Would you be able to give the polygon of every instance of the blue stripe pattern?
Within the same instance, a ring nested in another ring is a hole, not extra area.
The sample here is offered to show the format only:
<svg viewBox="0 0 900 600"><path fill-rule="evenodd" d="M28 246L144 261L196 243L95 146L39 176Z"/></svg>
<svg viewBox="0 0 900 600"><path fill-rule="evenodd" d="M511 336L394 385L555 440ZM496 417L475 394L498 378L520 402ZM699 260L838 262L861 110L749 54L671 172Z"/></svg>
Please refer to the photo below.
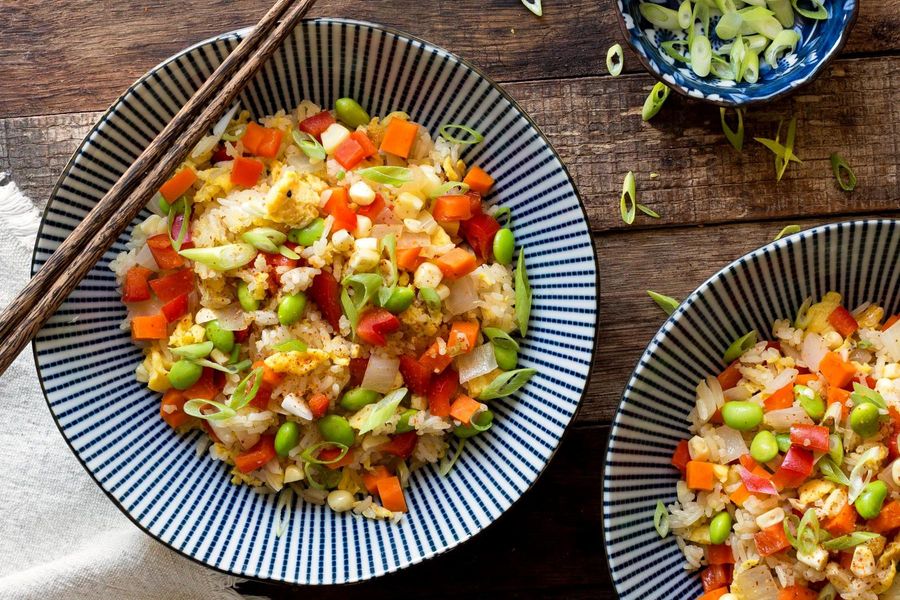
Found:
<svg viewBox="0 0 900 600"><path fill-rule="evenodd" d="M673 538L659 539L652 522L657 500L668 504L675 500L675 484L680 477L669 461L678 442L688 437L688 415L695 402L695 388L700 380L725 368L721 356L733 340L753 328L769 336L774 319L792 318L806 297L818 298L832 289L844 295L844 304L853 308L868 300L884 306L888 315L900 312L900 281L895 263L900 243L900 221L881 220L838 223L808 230L767 245L728 265L694 291L662 326L644 352L626 388L613 423L605 462L603 494L604 536L612 579L622 600L657 600L699 597L703 592L699 577L684 570L685 561Z"/></svg>
<svg viewBox="0 0 900 600"><path fill-rule="evenodd" d="M259 116L294 107L304 98L329 107L338 96L353 95L375 115L403 109L435 135L444 122L467 123L485 132L486 142L465 151L464 160L485 167L497 180L487 201L511 207L516 235L523 244L534 295L530 332L522 343L521 364L540 369L538 375L514 396L496 402L497 421L492 431L471 441L452 473L443 479L433 467L414 473L407 495L410 513L398 524L370 521L292 500L285 535L276 538L277 498L230 484L226 466L194 451L201 433L179 436L159 418L159 398L133 379L141 355L120 325L126 315L108 265L125 246L126 233L104 257L34 340L35 357L48 404L68 444L105 492L139 527L180 553L216 569L243 576L302 584L331 584L364 580L414 564L466 541L500 516L533 484L554 453L583 396L593 356L597 317L597 271L595 253L583 205L565 168L538 128L501 89L470 65L446 51L410 36L365 23L340 20L305 20L241 95L241 105ZM164 62L133 85L101 118L67 166L46 209L32 267L36 270L208 75L239 42L244 32L234 32L201 43Z"/></svg>

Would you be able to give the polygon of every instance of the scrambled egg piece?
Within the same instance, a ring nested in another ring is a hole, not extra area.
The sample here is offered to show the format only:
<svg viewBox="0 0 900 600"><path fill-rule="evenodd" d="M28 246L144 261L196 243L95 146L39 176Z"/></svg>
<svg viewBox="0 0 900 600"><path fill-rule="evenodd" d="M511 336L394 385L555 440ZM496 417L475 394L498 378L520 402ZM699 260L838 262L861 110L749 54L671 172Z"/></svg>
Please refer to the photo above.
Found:
<svg viewBox="0 0 900 600"><path fill-rule="evenodd" d="M196 193L193 199L195 203L203 203L218 198L222 198L232 191L234 187L230 177L231 169L222 167L215 167L197 172L198 177L202 183L201 187Z"/></svg>
<svg viewBox="0 0 900 600"><path fill-rule="evenodd" d="M808 331L818 333L824 333L833 329L828 320L829 315L834 311L834 309L841 305L842 299L841 295L835 292L828 292L823 297L821 301L811 306L808 310L800 325Z"/></svg>
<svg viewBox="0 0 900 600"><path fill-rule="evenodd" d="M311 349L304 352L296 351L282 352L278 352L266 358L264 362L270 368L277 373L287 373L299 376L305 375L309 373L329 358L329 354L321 350Z"/></svg>
<svg viewBox="0 0 900 600"><path fill-rule="evenodd" d="M170 389L171 385L167 377L168 371L171 366L171 362L166 359L162 351L154 346L150 350L144 360L138 368L138 380L143 380L146 376L146 381L149 389L158 392L165 392Z"/></svg>
<svg viewBox="0 0 900 600"><path fill-rule="evenodd" d="M464 384L470 397L477 398L488 385L496 378L504 372L497 368L490 372L469 381Z"/></svg>
<svg viewBox="0 0 900 600"><path fill-rule="evenodd" d="M308 174L302 175L292 170L285 170L269 190L266 200L266 215L268 219L278 223L282 223L297 227L302 227L317 217L319 212L320 193L326 189L326 183L317 177Z"/></svg>
<svg viewBox="0 0 900 600"><path fill-rule="evenodd" d="M205 329L202 325L194 324L192 316L189 314L180 319L169 339L168 343L170 347L179 347L191 344L202 343L205 339Z"/></svg>

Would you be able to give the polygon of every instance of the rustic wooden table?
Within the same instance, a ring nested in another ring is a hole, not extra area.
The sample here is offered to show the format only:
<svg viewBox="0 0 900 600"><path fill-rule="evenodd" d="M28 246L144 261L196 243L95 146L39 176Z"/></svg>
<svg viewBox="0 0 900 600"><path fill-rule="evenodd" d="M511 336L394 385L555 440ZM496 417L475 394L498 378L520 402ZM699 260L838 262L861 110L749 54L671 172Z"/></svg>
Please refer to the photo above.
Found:
<svg viewBox="0 0 900 600"><path fill-rule="evenodd" d="M557 456L537 485L495 525L461 548L403 572L354 587L315 590L319 600L363 592L367 598L423 597L614 598L602 547L601 471L610 422L630 371L664 316L644 294L648 288L681 298L729 261L771 240L784 225L795 223L806 227L859 215L896 214L900 195L900 0L866 1L843 56L826 69L817 82L788 99L750 110L746 120L748 140L743 154L733 151L720 132L718 109L672 96L652 123L640 121L641 105L653 82L630 52L626 52L625 74L613 80L604 70L606 48L623 39L616 22L613 0L545 0L545 17L536 19L515 0L320 0L312 14L378 21L428 39L474 62L506 88L534 118L559 151L582 192L598 242L602 289L600 347L589 393ZM102 111L136 78L172 53L214 34L254 23L271 0L204 0L184 4L170 0L66 1L0 0L0 165L41 207L72 151ZM797 154L805 160L775 185L771 154L749 138L772 137L779 119L798 116ZM663 215L658 221L640 217L632 227L624 226L617 211L621 181L633 169L642 201ZM860 182L854 194L840 191L832 177L828 156L837 150L853 165ZM302 590L252 582L242 585L241 591L288 599Z"/></svg>

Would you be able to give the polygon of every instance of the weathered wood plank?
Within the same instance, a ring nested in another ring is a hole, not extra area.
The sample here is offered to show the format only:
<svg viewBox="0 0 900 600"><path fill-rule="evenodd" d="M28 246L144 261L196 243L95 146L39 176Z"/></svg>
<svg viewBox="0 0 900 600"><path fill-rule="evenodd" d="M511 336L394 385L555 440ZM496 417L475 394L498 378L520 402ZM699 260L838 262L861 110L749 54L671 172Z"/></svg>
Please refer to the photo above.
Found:
<svg viewBox="0 0 900 600"><path fill-rule="evenodd" d="M611 600L615 598L605 563L602 538L602 466L609 427L590 427L571 430L547 470L532 489L500 519L470 542L422 564L376 580L350 587L321 587L313 591L317 600L345 600L348 594L363 596L370 600L393 600L397 598L427 598L437 600L456 600L467 597L578 600ZM248 582L240 587L242 592L268 595L275 600L299 597L298 589ZM484 567L473 572L472 564L477 559Z"/></svg>
<svg viewBox="0 0 900 600"><path fill-rule="evenodd" d="M112 3L72 0L61 10L48 10L46 3L0 0L5 35L0 36L0 65L4 74L0 85L0 117L103 109L139 75L175 52L212 35L253 24L271 3L267 0L216 0L199 3L174 3L163 0ZM614 0L576 0L544 3L544 18L533 17L517 0L465 0L425 3L415 0L321 0L312 12L316 16L335 16L379 22L409 32L443 46L483 67L493 77L502 81L605 74L605 51L614 43L623 39L615 15ZM845 51L852 53L874 53L900 50L900 0L885 0L881 2L862 2L861 15ZM626 59L626 71L641 71L638 61L630 52Z"/></svg>

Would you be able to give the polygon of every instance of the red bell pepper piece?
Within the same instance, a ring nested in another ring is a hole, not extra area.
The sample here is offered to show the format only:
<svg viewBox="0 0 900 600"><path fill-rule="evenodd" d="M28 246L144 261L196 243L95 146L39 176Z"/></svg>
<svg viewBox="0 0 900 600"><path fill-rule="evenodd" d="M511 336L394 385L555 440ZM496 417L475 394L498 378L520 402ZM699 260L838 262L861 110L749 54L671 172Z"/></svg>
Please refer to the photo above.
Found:
<svg viewBox="0 0 900 600"><path fill-rule="evenodd" d="M469 198L470 202L470 211L472 215L476 215L483 212L482 205L482 196L477 191L470 190L464 194Z"/></svg>
<svg viewBox="0 0 900 600"><path fill-rule="evenodd" d="M790 438L792 443L803 449L821 452L828 452L829 448L829 429L826 427L804 424L797 424L790 427Z"/></svg>
<svg viewBox="0 0 900 600"><path fill-rule="evenodd" d="M715 565L734 564L735 560L733 554L732 548L726 544L720 544L716 545L710 545L706 546L708 564Z"/></svg>
<svg viewBox="0 0 900 600"><path fill-rule="evenodd" d="M269 158L274 158L277 154L281 144L283 136L283 132L277 129L271 128L266 128L254 122L249 122L246 127L245 132L241 139L242 144L247 151L254 155Z"/></svg>
<svg viewBox="0 0 900 600"><path fill-rule="evenodd" d="M430 370L423 366L414 356L404 355L400 357L400 365L399 370L407 387L417 394L422 395L427 395L432 375Z"/></svg>
<svg viewBox="0 0 900 600"><path fill-rule="evenodd" d="M846 338L853 334L859 328L859 324L850 312L842 306L837 306L828 317L828 321L835 329L842 336Z"/></svg>
<svg viewBox="0 0 900 600"><path fill-rule="evenodd" d="M791 546L784 532L783 522L780 522L762 530L754 536L758 552L763 557L771 555L786 549Z"/></svg>
<svg viewBox="0 0 900 600"><path fill-rule="evenodd" d="M185 261L172 246L168 233L153 236L147 239L147 245L160 269L165 270L175 269L183 266Z"/></svg>
<svg viewBox="0 0 900 600"><path fill-rule="evenodd" d="M299 260L286 257L281 254L273 254L262 252L263 255L266 261L268 267L273 269L280 266L288 267L292 269L299 265Z"/></svg>
<svg viewBox="0 0 900 600"><path fill-rule="evenodd" d="M331 273L327 271L322 271L315 276L310 287L310 297L315 303L326 320L331 326L335 332L339 331L339 323L340 319L343 314L340 302L340 285Z"/></svg>
<svg viewBox="0 0 900 600"><path fill-rule="evenodd" d="M189 294L185 293L178 296L166 303L161 307L161 311L165 316L168 323L171 323L179 319L188 313L189 303Z"/></svg>
<svg viewBox="0 0 900 600"><path fill-rule="evenodd" d="M404 459L410 457L416 445L418 438L418 434L414 431L403 433L392 436L390 442L381 445L379 449L383 452L397 456Z"/></svg>
<svg viewBox="0 0 900 600"><path fill-rule="evenodd" d="M429 410L433 416L446 417L450 415L451 400L456 394L459 384L459 380L457 372L451 368L448 368L433 377L428 392Z"/></svg>
<svg viewBox="0 0 900 600"><path fill-rule="evenodd" d="M151 298L149 279L155 272L139 265L136 265L128 270L124 278L122 300L124 302L138 302L148 300Z"/></svg>
<svg viewBox="0 0 900 600"><path fill-rule="evenodd" d="M776 488L780 490L790 488L796 488L803 484L807 477L801 474L788 470L782 468L778 468L773 476L772 481Z"/></svg>
<svg viewBox="0 0 900 600"><path fill-rule="evenodd" d="M814 461L814 456L812 451L792 445L781 464L780 468L807 477L812 473Z"/></svg>
<svg viewBox="0 0 900 600"><path fill-rule="evenodd" d="M488 260L492 254L493 240L495 235L500 229L500 225L492 216L483 213L475 215L467 221L463 221L460 226L460 231L462 236L472 248L477 256L482 260Z"/></svg>
<svg viewBox="0 0 900 600"><path fill-rule="evenodd" d="M723 390L727 390L735 387L742 377L738 368L738 361L735 361L717 376L717 378Z"/></svg>
<svg viewBox="0 0 900 600"><path fill-rule="evenodd" d="M250 331L248 327L241 330L237 330L232 333L234 333L235 341L239 343L245 342L249 337Z"/></svg>
<svg viewBox="0 0 900 600"><path fill-rule="evenodd" d="M690 459L689 447L688 440L681 440L677 445L673 453L671 464L684 474L686 470L686 466Z"/></svg>
<svg viewBox="0 0 900 600"><path fill-rule="evenodd" d="M368 158L374 155L379 151L367 134L358 130L351 133L350 138L355 140L362 148L364 153L364 158Z"/></svg>
<svg viewBox="0 0 900 600"><path fill-rule="evenodd" d="M711 565L701 573L701 581L705 592L706 592L730 585L732 578L732 570L731 565Z"/></svg>
<svg viewBox="0 0 900 600"><path fill-rule="evenodd" d="M216 146L211 158L211 163L216 164L216 163L228 161L232 159L232 157L228 155L226 148L224 144L221 143Z"/></svg>
<svg viewBox="0 0 900 600"><path fill-rule="evenodd" d="M320 393L316 393L308 400L308 405L313 415L313 417L317 419L322 417L327 413L330 403L328 397Z"/></svg>
<svg viewBox="0 0 900 600"><path fill-rule="evenodd" d="M331 215L334 219L333 231L344 229L352 232L357 227L357 214L350 208L349 201L349 196L347 188L337 187L339 188L331 188L331 193L323 209L325 213Z"/></svg>
<svg viewBox="0 0 900 600"><path fill-rule="evenodd" d="M255 445L243 453L236 456L234 460L236 468L244 473L248 473L260 468L266 464L276 456L274 445L274 435L263 435Z"/></svg>
<svg viewBox="0 0 900 600"><path fill-rule="evenodd" d="M322 112L307 118L300 122L298 126L300 130L313 136L318 139L320 138L322 133L331 125L335 123L336 121L329 111L322 111Z"/></svg>
<svg viewBox="0 0 900 600"><path fill-rule="evenodd" d="M386 206L384 199L381 195L376 193L374 201L370 204L366 206L359 206L356 211L358 215L365 216L373 220L383 211Z"/></svg>
<svg viewBox="0 0 900 600"><path fill-rule="evenodd" d="M152 280L148 283L159 299L164 302L168 302L183 294L190 293L194 288L194 278L192 270L186 268L157 279Z"/></svg>
<svg viewBox="0 0 900 600"><path fill-rule="evenodd" d="M357 326L357 333L362 340L372 345L383 346L387 343L386 335L397 331L400 327L400 321L396 316L384 309L380 308L370 308L363 313L360 317Z"/></svg>
<svg viewBox="0 0 900 600"><path fill-rule="evenodd" d="M347 170L351 170L367 158L375 154L377 149L365 133L359 131L355 131L335 149L333 158Z"/></svg>
<svg viewBox="0 0 900 600"><path fill-rule="evenodd" d="M254 159L237 156L234 160L230 177L232 183L245 187L253 187L258 181L264 169L263 163Z"/></svg>
<svg viewBox="0 0 900 600"><path fill-rule="evenodd" d="M350 381L349 383L350 387L359 387L361 384L368 366L368 358L351 358L349 366L350 374Z"/></svg>
<svg viewBox="0 0 900 600"><path fill-rule="evenodd" d="M738 471L744 485L750 492L772 495L777 495L778 491L775 486L771 481L760 476L752 473L743 466L739 466Z"/></svg>

